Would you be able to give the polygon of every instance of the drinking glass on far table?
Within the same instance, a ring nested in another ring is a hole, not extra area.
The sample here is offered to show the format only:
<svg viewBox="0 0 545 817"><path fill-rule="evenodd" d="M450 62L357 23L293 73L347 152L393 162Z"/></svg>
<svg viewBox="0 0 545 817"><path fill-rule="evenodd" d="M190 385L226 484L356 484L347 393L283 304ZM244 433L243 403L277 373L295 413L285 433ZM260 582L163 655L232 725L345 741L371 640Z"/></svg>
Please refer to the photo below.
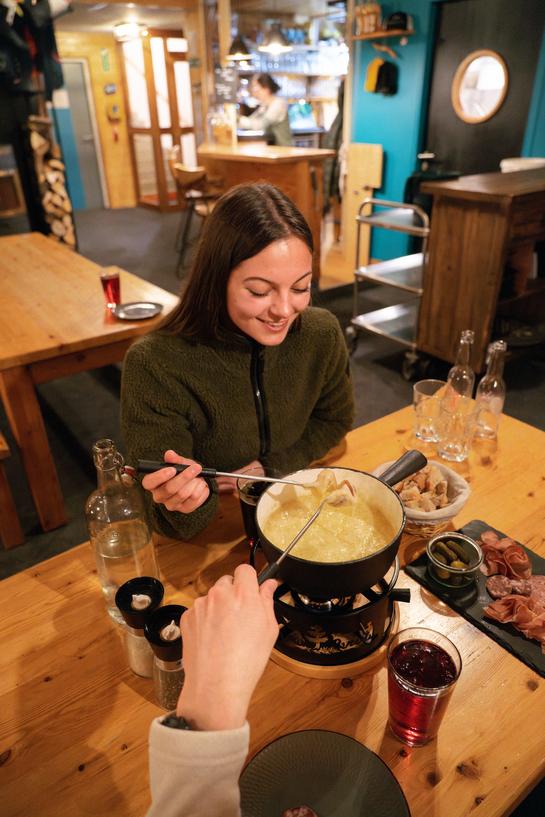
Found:
<svg viewBox="0 0 545 817"><path fill-rule="evenodd" d="M437 446L437 451L442 458L450 461L461 462L467 459L475 431L477 418L477 411L475 401L470 398L451 393L446 396L440 403L440 411L438 423L439 439Z"/></svg>
<svg viewBox="0 0 545 817"><path fill-rule="evenodd" d="M414 426L414 434L418 439L428 443L438 442L439 436L437 427L440 409L440 402L446 388L446 382L441 380L427 379L416 382L413 387L413 404L415 413Z"/></svg>
<svg viewBox="0 0 545 817"><path fill-rule="evenodd" d="M446 637L428 628L410 628L397 633L391 640L388 651L388 674L389 726L396 737L410 746L420 746L426 744L436 736L455 684L460 674L462 663L457 647Z"/></svg>
<svg viewBox="0 0 545 817"><path fill-rule="evenodd" d="M104 270L100 277L105 299L108 309L113 310L120 302L120 278L118 270Z"/></svg>

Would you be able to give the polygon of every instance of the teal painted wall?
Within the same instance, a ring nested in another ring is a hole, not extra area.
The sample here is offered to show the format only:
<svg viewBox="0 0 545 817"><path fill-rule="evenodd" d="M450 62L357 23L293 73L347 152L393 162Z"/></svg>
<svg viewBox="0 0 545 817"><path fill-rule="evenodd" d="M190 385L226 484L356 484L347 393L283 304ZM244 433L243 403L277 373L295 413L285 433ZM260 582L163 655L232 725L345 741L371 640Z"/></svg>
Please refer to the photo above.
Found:
<svg viewBox="0 0 545 817"><path fill-rule="evenodd" d="M545 157L545 32L544 32L535 79L522 153L523 156Z"/></svg>
<svg viewBox="0 0 545 817"><path fill-rule="evenodd" d="M402 201L405 182L417 165L416 155L421 148L421 133L424 122L431 59L432 55L434 10L432 0L398 0L392 4L382 4L385 16L395 11L403 11L412 14L416 34L409 38L407 46L400 46L397 39L386 40L398 54L399 80L398 93L391 97L365 92L364 85L367 66L376 56L389 60L388 56L376 51L368 41L356 42L354 52L353 125L352 140L356 142L382 144L384 151L383 186L375 195L380 198ZM373 230L371 251L372 257L384 259L396 257L407 252L407 237L401 234L379 230Z"/></svg>
<svg viewBox="0 0 545 817"><path fill-rule="evenodd" d="M425 124L430 75L433 52L436 0L398 0L398 2L381 4L385 15L398 11L405 11L413 16L416 35L410 38L407 46L400 47L397 39L387 40L398 54L399 80L398 93L391 97L364 92L364 83L368 63L377 56L390 59L387 55L376 52L369 41L354 42L354 69L352 142L382 144L384 151L383 185L376 195L380 198L402 201L406 179L417 166L416 154L423 148L422 135ZM544 33L534 86L523 147L521 153L526 156L545 156L545 37ZM408 240L403 234L374 229L371 246L372 258L385 259L394 258L407 252Z"/></svg>

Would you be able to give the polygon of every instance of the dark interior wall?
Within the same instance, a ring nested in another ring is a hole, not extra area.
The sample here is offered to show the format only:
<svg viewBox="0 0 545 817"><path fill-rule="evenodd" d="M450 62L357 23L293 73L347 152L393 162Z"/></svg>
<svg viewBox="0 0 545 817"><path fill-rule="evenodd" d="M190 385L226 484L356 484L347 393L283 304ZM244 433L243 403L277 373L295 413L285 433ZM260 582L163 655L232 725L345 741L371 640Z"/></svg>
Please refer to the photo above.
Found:
<svg viewBox="0 0 545 817"><path fill-rule="evenodd" d="M502 158L521 155L533 85L545 23L545 0L519 0L515 3L511 0L456 0L440 4L431 85L426 146L434 151L445 167L463 174L496 171ZM507 96L500 110L487 122L475 124L464 123L455 113L451 103L451 84L456 68L469 53L482 48L490 49L499 53L508 64L509 82Z"/></svg>
<svg viewBox="0 0 545 817"><path fill-rule="evenodd" d="M14 94L0 89L0 144L10 144L13 148L25 201L29 223L32 230L49 233L49 229L41 203L41 197L35 170L29 132L25 125L30 115L36 113L35 97L28 94Z"/></svg>

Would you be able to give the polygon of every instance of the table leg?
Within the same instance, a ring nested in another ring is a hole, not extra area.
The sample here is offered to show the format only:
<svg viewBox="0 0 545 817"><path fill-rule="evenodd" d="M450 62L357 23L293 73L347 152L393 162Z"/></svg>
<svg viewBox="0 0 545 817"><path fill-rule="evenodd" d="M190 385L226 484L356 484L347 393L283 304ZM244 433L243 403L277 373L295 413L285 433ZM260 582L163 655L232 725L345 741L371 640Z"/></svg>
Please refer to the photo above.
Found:
<svg viewBox="0 0 545 817"><path fill-rule="evenodd" d="M46 531L54 529L66 523L67 519L62 495L33 382L26 367L20 366L0 372L0 391L11 428L19 448L27 478L42 527Z"/></svg>

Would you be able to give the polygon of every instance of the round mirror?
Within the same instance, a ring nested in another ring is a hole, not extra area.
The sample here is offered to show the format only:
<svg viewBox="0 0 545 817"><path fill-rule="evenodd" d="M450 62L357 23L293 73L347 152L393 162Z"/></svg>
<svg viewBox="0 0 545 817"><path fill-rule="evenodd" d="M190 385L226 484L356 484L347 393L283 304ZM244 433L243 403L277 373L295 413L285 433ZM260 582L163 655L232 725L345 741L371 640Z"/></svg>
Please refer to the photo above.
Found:
<svg viewBox="0 0 545 817"><path fill-rule="evenodd" d="M471 53L461 62L457 69L452 83L451 94L452 103L457 116L464 121L470 123L479 123L490 119L499 109L503 103L507 93L508 83L508 73L506 63L498 53L488 50L480 50Z"/></svg>

